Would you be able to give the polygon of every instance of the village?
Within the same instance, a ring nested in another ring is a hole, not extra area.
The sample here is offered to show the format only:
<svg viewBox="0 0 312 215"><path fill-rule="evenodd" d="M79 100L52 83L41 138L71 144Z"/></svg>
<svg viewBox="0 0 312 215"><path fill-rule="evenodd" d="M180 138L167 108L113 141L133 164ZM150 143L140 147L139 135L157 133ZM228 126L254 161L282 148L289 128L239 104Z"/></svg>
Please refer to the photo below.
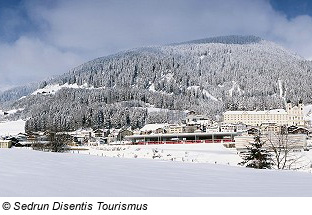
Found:
<svg viewBox="0 0 312 215"><path fill-rule="evenodd" d="M238 151L245 149L247 145L253 142L256 135L260 135L264 139L276 139L281 134L287 134L288 139L295 143L297 150L308 150L311 139L311 129L310 122L304 120L303 113L303 105L300 100L298 104L286 103L286 110L282 109L259 111L229 111L223 112L223 121L214 121L206 116L197 114L193 111L189 111L186 118L178 124L146 124L143 128L132 130L131 128L113 129L81 129L71 132L62 132L62 134L66 134L66 138L63 140L70 149L97 147L114 145L115 146L120 145L124 146L129 145L143 145L192 144L202 144L217 143L228 148L234 148ZM42 132L20 133L16 135L2 136L0 143L0 148L23 147L32 147L37 144L48 144L51 138L51 132L47 131Z"/></svg>

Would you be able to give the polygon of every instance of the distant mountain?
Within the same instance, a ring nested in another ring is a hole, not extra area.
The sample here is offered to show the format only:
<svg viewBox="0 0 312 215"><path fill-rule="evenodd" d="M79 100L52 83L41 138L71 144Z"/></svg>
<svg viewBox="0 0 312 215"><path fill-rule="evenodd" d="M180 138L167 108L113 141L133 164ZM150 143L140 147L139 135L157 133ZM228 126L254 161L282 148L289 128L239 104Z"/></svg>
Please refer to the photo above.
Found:
<svg viewBox="0 0 312 215"><path fill-rule="evenodd" d="M243 36L235 35L232 35L228 36L223 36L207 38L203 39L195 40L179 43L172 44L174 45L191 44L203 44L212 43L231 44L247 44L258 43L262 41L263 40L259 37L253 36Z"/></svg>
<svg viewBox="0 0 312 215"><path fill-rule="evenodd" d="M0 103L11 101L14 101L24 96L26 96L30 94L34 91L39 87L39 84L34 83L36 84L31 84L24 86L17 87L7 90L3 92L0 91Z"/></svg>
<svg viewBox="0 0 312 215"><path fill-rule="evenodd" d="M221 114L225 110L245 110L277 108L283 108L286 98L296 102L301 99L306 103L312 103L310 79L312 81L312 63L274 43L254 36L226 36L198 40L170 45L139 48L92 60L73 69L69 72L56 78L40 83L40 87L30 93L23 93L28 95L20 100L11 95L11 101L6 103L5 108L24 109L17 117L30 118L26 124L28 130L68 130L89 126L98 128L131 126L136 127L141 127L147 122L163 122L168 120L174 122L185 116L185 110L192 110L214 117ZM0 100L5 95L10 98L10 92L0 93ZM150 111L156 108L164 109L167 111Z"/></svg>

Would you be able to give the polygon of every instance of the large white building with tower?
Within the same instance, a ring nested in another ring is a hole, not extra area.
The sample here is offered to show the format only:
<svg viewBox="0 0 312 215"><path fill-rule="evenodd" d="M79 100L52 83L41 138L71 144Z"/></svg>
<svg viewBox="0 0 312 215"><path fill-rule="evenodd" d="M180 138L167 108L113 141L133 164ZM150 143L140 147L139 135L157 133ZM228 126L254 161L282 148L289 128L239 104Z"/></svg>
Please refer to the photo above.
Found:
<svg viewBox="0 0 312 215"><path fill-rule="evenodd" d="M243 123L247 125L254 126L259 126L264 123L275 123L280 126L285 125L289 126L293 125L300 126L304 126L304 121L303 104L300 100L297 105L292 105L291 101L286 103L286 110L282 109L267 110L261 111L226 111L223 115L225 123Z"/></svg>

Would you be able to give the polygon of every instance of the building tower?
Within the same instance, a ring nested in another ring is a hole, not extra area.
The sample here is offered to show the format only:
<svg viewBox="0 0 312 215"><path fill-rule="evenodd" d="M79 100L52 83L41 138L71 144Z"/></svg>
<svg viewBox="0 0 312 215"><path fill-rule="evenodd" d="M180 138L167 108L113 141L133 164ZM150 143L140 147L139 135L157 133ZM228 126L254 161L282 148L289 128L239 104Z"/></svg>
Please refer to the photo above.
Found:
<svg viewBox="0 0 312 215"><path fill-rule="evenodd" d="M304 117L303 109L303 105L304 107L302 100L299 100L298 104L297 106L293 106L291 102L287 100L286 109L288 116L288 124L289 126L293 125L298 126L304 126L304 122L303 115Z"/></svg>

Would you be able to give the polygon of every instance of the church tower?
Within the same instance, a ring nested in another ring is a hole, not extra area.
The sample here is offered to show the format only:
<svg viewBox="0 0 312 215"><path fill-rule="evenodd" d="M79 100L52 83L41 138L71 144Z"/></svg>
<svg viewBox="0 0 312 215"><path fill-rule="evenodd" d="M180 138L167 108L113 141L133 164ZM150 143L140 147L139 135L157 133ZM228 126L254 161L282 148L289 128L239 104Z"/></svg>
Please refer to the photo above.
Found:
<svg viewBox="0 0 312 215"><path fill-rule="evenodd" d="M304 122L303 115L304 117L303 108L304 106L302 100L300 100L297 106L293 106L291 102L287 100L286 109L288 116L288 125L291 126L291 125L298 126L304 126Z"/></svg>

